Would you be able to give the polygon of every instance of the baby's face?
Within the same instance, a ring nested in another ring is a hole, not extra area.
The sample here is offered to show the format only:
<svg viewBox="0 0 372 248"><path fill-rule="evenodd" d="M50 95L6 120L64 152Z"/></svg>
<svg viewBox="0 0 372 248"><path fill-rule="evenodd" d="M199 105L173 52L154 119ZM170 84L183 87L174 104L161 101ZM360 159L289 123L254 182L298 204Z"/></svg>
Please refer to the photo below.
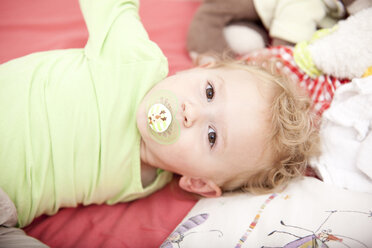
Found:
<svg viewBox="0 0 372 248"><path fill-rule="evenodd" d="M244 171L258 169L267 140L269 121L269 101L263 90L258 87L259 80L247 71L234 69L211 69L197 68L176 74L163 80L153 87L144 98L137 112L137 125L142 137L141 150L141 160L147 164L182 175L184 181L179 184L186 190L195 191L191 188L185 188L182 183L191 185L196 184L210 184L217 187L237 176ZM178 108L177 113L173 113L173 120L179 124L179 129L172 127L173 134L179 134L178 138L165 144L152 136L149 126L148 105L157 94L165 90L170 94L169 98L175 98L177 106L171 106L172 109Z"/></svg>

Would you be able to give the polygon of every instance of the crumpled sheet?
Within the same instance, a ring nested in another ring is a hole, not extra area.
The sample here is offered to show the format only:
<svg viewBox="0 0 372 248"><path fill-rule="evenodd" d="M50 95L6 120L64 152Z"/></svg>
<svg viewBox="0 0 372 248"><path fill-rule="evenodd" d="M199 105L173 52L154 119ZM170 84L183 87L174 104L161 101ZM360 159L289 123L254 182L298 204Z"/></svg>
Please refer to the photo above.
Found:
<svg viewBox="0 0 372 248"><path fill-rule="evenodd" d="M337 185L343 188L372 193L372 76L364 78L354 79L351 83L340 86L336 91L333 101L329 109L324 112L320 131L322 146L321 144L322 154L311 161L313 167L324 182Z"/></svg>

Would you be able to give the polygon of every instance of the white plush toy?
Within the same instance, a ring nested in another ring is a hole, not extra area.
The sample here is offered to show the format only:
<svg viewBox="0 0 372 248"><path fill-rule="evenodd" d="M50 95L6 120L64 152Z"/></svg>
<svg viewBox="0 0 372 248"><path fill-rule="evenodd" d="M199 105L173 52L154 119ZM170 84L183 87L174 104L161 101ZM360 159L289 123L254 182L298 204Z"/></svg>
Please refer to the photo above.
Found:
<svg viewBox="0 0 372 248"><path fill-rule="evenodd" d="M327 30L321 30L315 33L314 37L311 41L298 43L295 48L294 55L295 60L299 67L311 76L315 77L321 74L326 74L334 76L338 78L346 78L351 79L372 74L372 7L358 12L345 20L339 22L335 28Z"/></svg>

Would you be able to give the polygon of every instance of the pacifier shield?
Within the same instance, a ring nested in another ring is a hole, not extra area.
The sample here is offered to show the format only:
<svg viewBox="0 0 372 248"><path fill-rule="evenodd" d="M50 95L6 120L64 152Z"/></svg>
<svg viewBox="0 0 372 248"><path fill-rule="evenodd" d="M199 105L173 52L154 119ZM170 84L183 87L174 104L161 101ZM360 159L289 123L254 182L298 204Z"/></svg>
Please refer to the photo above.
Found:
<svg viewBox="0 0 372 248"><path fill-rule="evenodd" d="M179 103L177 98L173 92L166 90L159 90L154 92L148 101L146 107L147 119L148 127L147 129L151 138L160 144L166 145L175 143L180 136L180 132L181 130L180 125L176 118Z"/></svg>

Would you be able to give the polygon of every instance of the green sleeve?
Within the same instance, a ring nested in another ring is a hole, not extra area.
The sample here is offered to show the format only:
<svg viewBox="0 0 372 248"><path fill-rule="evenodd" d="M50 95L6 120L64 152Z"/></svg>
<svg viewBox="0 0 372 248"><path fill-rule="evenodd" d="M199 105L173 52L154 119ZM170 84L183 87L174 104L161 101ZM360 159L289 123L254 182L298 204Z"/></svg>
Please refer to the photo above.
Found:
<svg viewBox="0 0 372 248"><path fill-rule="evenodd" d="M85 53L88 58L94 60L99 58L102 61L109 61L116 64L123 64L136 61L142 59L148 55L156 57L163 56L160 50L154 43L150 41L148 35L143 26L140 20L138 12L139 4L139 0L80 0L80 5L85 19L89 34L89 38L85 48ZM154 48L157 52L154 55Z"/></svg>

